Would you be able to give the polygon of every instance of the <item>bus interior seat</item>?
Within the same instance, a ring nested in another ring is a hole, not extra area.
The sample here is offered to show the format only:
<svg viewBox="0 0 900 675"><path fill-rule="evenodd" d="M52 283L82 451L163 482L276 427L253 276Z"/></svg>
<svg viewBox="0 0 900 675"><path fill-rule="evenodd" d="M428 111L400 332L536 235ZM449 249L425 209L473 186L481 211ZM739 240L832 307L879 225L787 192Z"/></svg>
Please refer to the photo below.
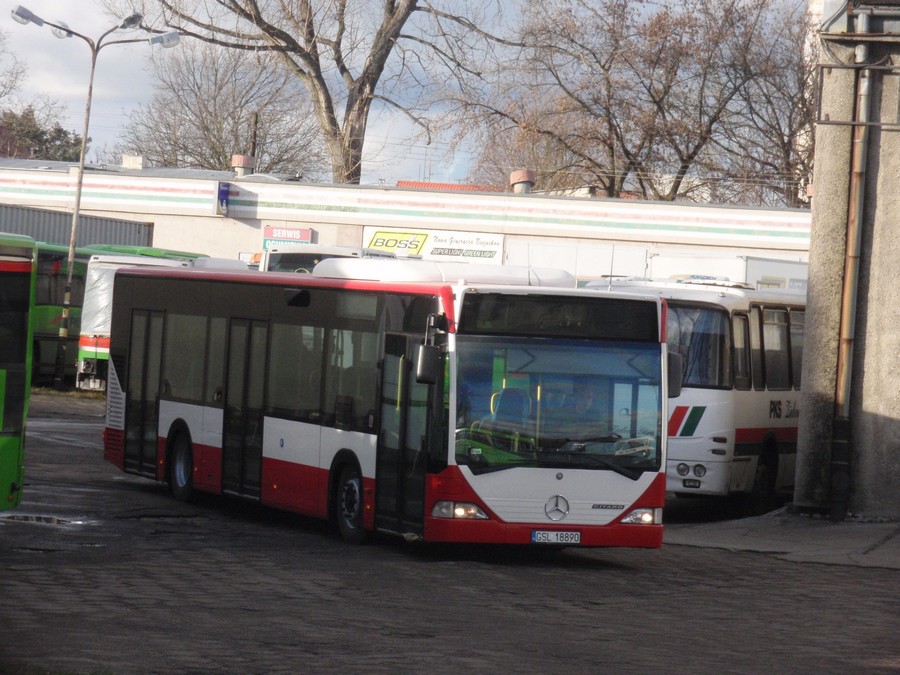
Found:
<svg viewBox="0 0 900 675"><path fill-rule="evenodd" d="M533 439L531 445L525 440L534 433L529 421L530 405L530 398L526 392L520 389L506 387L496 395L493 414L475 423L472 428L473 437L501 449L517 452L533 448Z"/></svg>
<svg viewBox="0 0 900 675"><path fill-rule="evenodd" d="M530 403L528 395L521 389L506 387L499 392L493 417L494 422L513 423L520 423L524 421L530 409Z"/></svg>
<svg viewBox="0 0 900 675"><path fill-rule="evenodd" d="M354 400L352 396L344 395L337 395L335 399L335 428L346 430L351 429L353 422L353 418Z"/></svg>

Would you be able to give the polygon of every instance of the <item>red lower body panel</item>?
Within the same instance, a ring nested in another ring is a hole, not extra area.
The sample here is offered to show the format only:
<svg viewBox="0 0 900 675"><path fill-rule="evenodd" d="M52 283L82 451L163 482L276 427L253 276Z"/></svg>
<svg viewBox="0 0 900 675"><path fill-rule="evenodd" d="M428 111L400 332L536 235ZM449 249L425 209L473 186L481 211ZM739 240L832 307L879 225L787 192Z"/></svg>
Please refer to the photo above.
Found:
<svg viewBox="0 0 900 675"><path fill-rule="evenodd" d="M427 507L423 537L428 541L515 544L532 544L532 532L536 530L547 531L579 531L582 547L611 547L615 546L649 548L660 548L663 540L663 525L622 524L618 519L607 525L587 525L552 523L509 523L499 520L475 494L457 467L451 466L440 474L429 476L426 489L426 501ZM487 520L449 519L430 517L430 506L439 500L460 501L476 503L491 517ZM659 474L648 489L623 513L622 518L635 508L662 508L665 501L665 474Z"/></svg>

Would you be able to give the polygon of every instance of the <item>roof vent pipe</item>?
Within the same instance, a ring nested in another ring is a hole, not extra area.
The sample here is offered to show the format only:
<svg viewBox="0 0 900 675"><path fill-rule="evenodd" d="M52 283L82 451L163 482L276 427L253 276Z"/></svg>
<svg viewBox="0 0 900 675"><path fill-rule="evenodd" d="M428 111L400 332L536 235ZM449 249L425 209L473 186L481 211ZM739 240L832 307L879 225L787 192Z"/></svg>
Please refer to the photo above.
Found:
<svg viewBox="0 0 900 675"><path fill-rule="evenodd" d="M534 171L526 169L513 171L510 176L510 183L514 193L529 193L534 186L536 179L536 175Z"/></svg>
<svg viewBox="0 0 900 675"><path fill-rule="evenodd" d="M239 178L254 173L256 161L253 155L233 154L231 160L232 168L234 169L236 178Z"/></svg>

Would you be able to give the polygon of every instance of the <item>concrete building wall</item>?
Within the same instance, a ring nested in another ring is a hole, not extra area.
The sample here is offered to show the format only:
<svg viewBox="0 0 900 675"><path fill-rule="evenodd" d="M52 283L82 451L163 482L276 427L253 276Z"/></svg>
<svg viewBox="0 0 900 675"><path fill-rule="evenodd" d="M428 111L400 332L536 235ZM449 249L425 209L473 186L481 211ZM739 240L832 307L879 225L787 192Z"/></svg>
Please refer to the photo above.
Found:
<svg viewBox="0 0 900 675"><path fill-rule="evenodd" d="M502 193L464 193L357 186L321 185L233 178L227 174L218 179L174 172L159 177L145 171L87 171L82 196L82 213L153 222L155 246L198 251L221 258L262 251L266 228L310 228L315 243L361 246L365 227L458 231L501 235L507 257L530 258L533 264L547 266L576 252L578 266L608 274L610 257L623 261L630 248L639 249L638 256L676 249L686 253L699 250L716 251L723 255L781 256L805 259L809 238L809 212L797 209L760 209ZM63 210L72 209L75 180L68 170L13 166L0 159L0 202ZM227 184L228 208L222 210L218 197ZM594 261L583 243L591 243L599 253Z"/></svg>
<svg viewBox="0 0 900 675"><path fill-rule="evenodd" d="M900 240L896 232L900 203L900 133L879 126L897 123L898 76L885 70L872 71L872 120L867 147L859 272L854 322L844 335L853 340L849 397L849 445L841 443L843 423L836 410L841 319L851 190L854 115L857 106L857 68L832 68L823 70L822 106L816 136L816 162L809 260L808 301L802 399L794 504L802 508L829 510L837 517L846 512L871 517L900 518L900 319L900 304L896 302ZM868 63L897 63L900 45L871 44ZM827 58L843 64L853 64L854 45L846 40L831 44Z"/></svg>
<svg viewBox="0 0 900 675"><path fill-rule="evenodd" d="M875 126L871 129L859 289L859 311L857 321L853 397L853 432L852 439L850 512L900 518L900 305L897 301L900 242L898 227L900 220L900 132ZM873 81L874 118L886 124L897 124L898 81L900 74L885 71ZM871 56L873 63L896 61L900 55L900 46L893 45L874 48Z"/></svg>

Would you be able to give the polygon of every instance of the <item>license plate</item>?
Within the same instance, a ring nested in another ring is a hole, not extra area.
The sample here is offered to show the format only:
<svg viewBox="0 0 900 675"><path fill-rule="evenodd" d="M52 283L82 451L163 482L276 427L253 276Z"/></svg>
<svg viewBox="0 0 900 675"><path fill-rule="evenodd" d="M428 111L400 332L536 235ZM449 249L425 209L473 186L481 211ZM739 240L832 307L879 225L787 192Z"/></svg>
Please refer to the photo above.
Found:
<svg viewBox="0 0 900 675"><path fill-rule="evenodd" d="M532 543L543 544L580 544L580 532L576 531L532 531L531 539Z"/></svg>

